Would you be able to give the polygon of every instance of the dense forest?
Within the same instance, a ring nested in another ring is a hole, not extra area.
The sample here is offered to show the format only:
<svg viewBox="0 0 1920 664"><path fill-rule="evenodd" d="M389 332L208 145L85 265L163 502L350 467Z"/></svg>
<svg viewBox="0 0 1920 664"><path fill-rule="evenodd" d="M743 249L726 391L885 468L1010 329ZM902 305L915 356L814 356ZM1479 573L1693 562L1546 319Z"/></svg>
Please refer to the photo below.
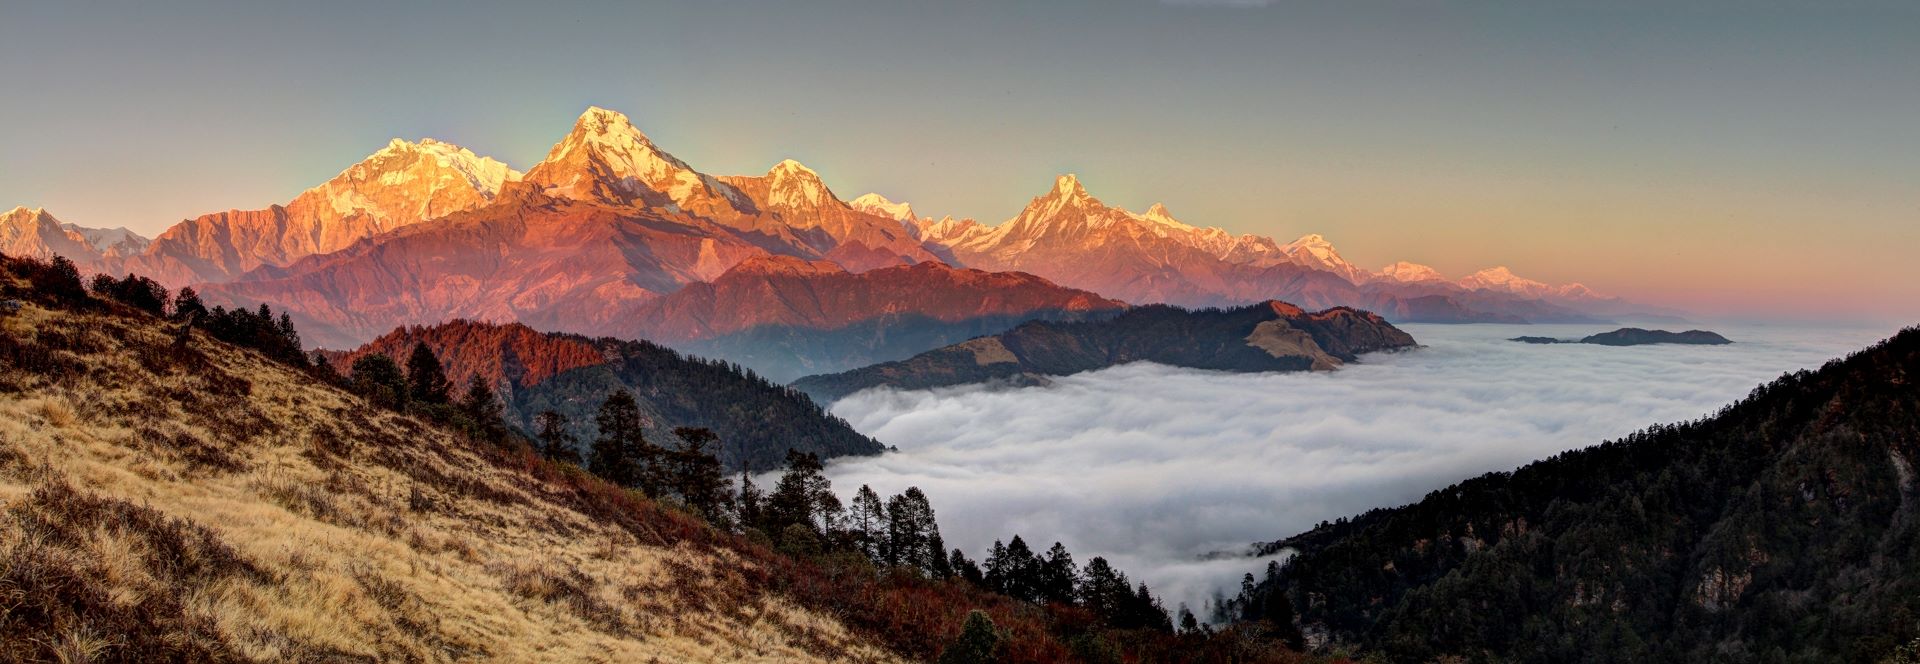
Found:
<svg viewBox="0 0 1920 664"><path fill-rule="evenodd" d="M1908 331L1814 371L1795 372L1754 390L1749 397L1701 420L1652 427L1631 436L1437 490L1415 504L1333 522L1268 546L1266 552L1297 551L1291 562L1238 597L1230 611L1256 617L1270 610L1296 613L1310 644L1375 652L1395 661L1426 661L1456 656L1473 661L1854 661L1875 661L1920 635L1920 495L1912 465L1920 456L1920 328Z"/></svg>
<svg viewBox="0 0 1920 664"><path fill-rule="evenodd" d="M909 389L998 381L1024 383L1142 360L1189 368L1242 372L1323 370L1354 360L1362 353L1415 346L1415 340L1376 315L1342 307L1309 314L1286 303L1272 301L1238 308L1190 310L1166 305L1137 306L1111 318L1082 321L1033 321L998 335L982 337L908 358L836 374L810 376L794 382L794 387L825 403L859 390L884 385Z"/></svg>
<svg viewBox="0 0 1920 664"><path fill-rule="evenodd" d="M716 452L728 469L774 470L782 466L788 448L824 457L878 454L884 447L792 389L774 383L734 363L690 356L650 342L539 332L518 324L497 324L458 320L438 325L401 327L354 351L329 355L336 367L345 371L357 358L374 353L403 358L417 344L425 344L442 361L451 380L462 384L475 375L484 378L504 399L507 420L526 433L556 423L580 441L591 441L596 434L593 415L606 395L624 389L634 396L647 436L663 444L677 444L675 429L685 427L712 430L724 443Z"/></svg>

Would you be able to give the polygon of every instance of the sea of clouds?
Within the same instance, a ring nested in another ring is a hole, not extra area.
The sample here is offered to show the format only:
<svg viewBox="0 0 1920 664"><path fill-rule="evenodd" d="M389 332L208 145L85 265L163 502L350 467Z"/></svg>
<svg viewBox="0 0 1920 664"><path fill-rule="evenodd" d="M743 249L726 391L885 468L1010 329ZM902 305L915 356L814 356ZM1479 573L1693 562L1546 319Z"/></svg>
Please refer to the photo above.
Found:
<svg viewBox="0 0 1920 664"><path fill-rule="evenodd" d="M864 483L887 495L918 485L932 498L946 541L979 560L995 540L1021 534L1037 551L1061 540L1081 562L1100 554L1163 596L1170 610L1184 601L1197 613L1217 589L1237 589L1240 575L1264 569L1265 561L1245 557L1251 542L1275 540L1370 508L1403 504L1458 480L1617 437L1654 423L1693 419L1744 396L1755 386L1790 370L1813 367L1892 334L1893 328L1716 327L1738 343L1721 347L1534 345L1505 341L1521 334L1574 338L1602 330L1594 326L1406 325L1422 349L1374 355L1332 373L1228 374L1139 363L1055 379L1049 386L1020 388L967 387L924 391L869 390L840 400L831 410L899 452L832 462L827 473L843 499Z"/></svg>

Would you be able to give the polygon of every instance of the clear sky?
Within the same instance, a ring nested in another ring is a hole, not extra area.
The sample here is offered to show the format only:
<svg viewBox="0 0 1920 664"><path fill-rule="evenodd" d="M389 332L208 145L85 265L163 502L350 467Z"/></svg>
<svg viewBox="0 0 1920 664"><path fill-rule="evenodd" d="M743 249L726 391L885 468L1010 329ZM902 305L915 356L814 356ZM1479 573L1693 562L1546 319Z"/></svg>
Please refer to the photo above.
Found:
<svg viewBox="0 0 1920 664"><path fill-rule="evenodd" d="M1452 276L1499 263L1544 281L1581 281L1606 292L1713 313L1785 310L1920 321L1920 2L1395 3L1111 0L1103 2L710 2L679 3L0 3L0 207L43 206L67 221L154 233L187 216L285 201L398 137L450 140L524 170L538 160L589 103L622 110L666 149L708 173L756 173L789 156L816 168L844 199L872 189L928 213L1001 221L1071 170L1101 199L1137 210L1159 200L1184 221L1282 237L1321 232L1365 268L1403 259L1431 264Z"/></svg>

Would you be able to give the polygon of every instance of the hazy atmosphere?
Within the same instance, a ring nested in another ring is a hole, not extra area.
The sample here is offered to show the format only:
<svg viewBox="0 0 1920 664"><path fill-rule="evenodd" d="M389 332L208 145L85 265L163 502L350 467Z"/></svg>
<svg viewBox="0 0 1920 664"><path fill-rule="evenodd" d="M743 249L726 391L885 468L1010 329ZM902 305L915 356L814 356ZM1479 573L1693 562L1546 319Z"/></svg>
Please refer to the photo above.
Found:
<svg viewBox="0 0 1920 664"><path fill-rule="evenodd" d="M785 157L813 165L844 198L875 190L928 214L1003 221L1061 172L1079 172L1096 196L1137 211L1158 200L1187 222L1285 238L1321 232L1369 270L1400 259L1434 265L1451 279L1499 263L1546 282L1579 281L1605 293L1705 312L1884 319L1920 313L1920 274L1905 253L1920 242L1920 66L1920 8L1903 2L1607 3L1346 4L1127 0L1122 2L841 2L462 3L456 12L418 2L371 6L195 3L10 4L0 11L0 79L33 100L0 108L0 201L48 208L72 223L153 233L194 214L282 202L394 138L450 140L524 170L540 158L588 103L625 110L645 132L704 172L756 174Z"/></svg>

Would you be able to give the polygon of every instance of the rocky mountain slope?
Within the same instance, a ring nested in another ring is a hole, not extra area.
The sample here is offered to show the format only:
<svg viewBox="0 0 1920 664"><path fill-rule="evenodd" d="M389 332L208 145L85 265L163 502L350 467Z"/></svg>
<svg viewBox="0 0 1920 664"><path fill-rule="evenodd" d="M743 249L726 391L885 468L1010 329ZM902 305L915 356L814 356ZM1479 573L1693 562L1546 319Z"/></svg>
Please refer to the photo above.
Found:
<svg viewBox="0 0 1920 664"><path fill-rule="evenodd" d="M504 185L519 178L520 174L494 159L478 156L465 148L429 139L416 142L396 140L322 184L299 194L287 203L257 210L229 210L182 221L159 235L144 251L106 264L102 269L115 273L138 273L175 286L194 283L229 281L261 266L285 266L307 256L336 252L369 237L456 212L477 208L491 201Z"/></svg>
<svg viewBox="0 0 1920 664"><path fill-rule="evenodd" d="M1290 608L1313 642L1361 647L1389 660L1586 661L1875 661L1920 635L1920 559L1911 554L1920 544L1920 488L1914 474L1920 436L1920 329L1908 329L1874 347L1756 388L1748 398L1697 421L1655 426L1631 436L1435 491L1418 503L1333 522L1265 547L1268 552L1293 551L1297 556L1241 605Z"/></svg>
<svg viewBox="0 0 1920 664"><path fill-rule="evenodd" d="M1134 303L1165 303L1191 307L1237 306L1276 298L1315 308L1346 306L1364 308L1406 322L1554 321L1569 322L1593 320L1575 309L1514 290L1468 287L1441 279L1387 278L1348 263L1327 239L1314 233L1285 244L1257 235L1234 236L1221 229L1196 227L1177 220L1159 203L1142 214L1110 206L1090 194L1075 175L1061 175L1049 191L1035 198L1016 217L994 227L966 221L922 219L912 222L923 239L948 247L957 261L981 269L1026 271L1066 286L1085 289ZM1407 264L1400 275L1412 277L1422 266Z"/></svg>
<svg viewBox="0 0 1920 664"><path fill-rule="evenodd" d="M1237 372L1331 370L1368 352L1414 347L1414 339L1372 313L1340 308L1309 313L1284 302L1271 301L1235 309L1190 311L1168 306L1137 307L1110 319L1087 322L1030 322L998 335L982 337L908 358L836 374L812 376L796 381L793 385L824 404L863 389L881 386L915 389L993 381L1030 382L1142 360L1183 367Z"/></svg>
<svg viewBox="0 0 1920 664"><path fill-rule="evenodd" d="M109 259L136 253L144 249L148 240L124 228L106 229L89 228L62 222L41 208L17 207L0 215L0 254L48 259L56 255L64 256L82 266L96 270Z"/></svg>

